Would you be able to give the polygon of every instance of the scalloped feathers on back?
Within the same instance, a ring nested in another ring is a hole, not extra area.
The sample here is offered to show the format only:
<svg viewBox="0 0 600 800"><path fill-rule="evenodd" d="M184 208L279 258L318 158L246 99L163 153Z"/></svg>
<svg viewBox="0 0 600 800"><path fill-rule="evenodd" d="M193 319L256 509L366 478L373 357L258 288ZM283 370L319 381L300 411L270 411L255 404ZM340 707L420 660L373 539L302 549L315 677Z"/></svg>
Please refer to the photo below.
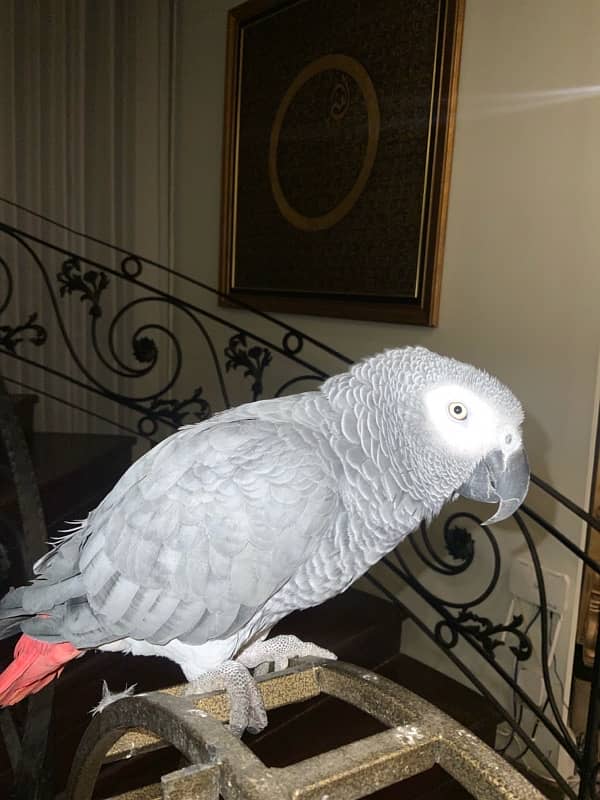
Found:
<svg viewBox="0 0 600 800"><path fill-rule="evenodd" d="M454 495L488 451L509 439L520 446L523 411L511 391L485 372L418 347L389 350L357 364L350 371L327 380L318 391L244 405L178 431L133 464L96 510L35 566L38 577L31 585L14 591L0 605L0 615L38 640L69 642L78 649L99 647L165 654L182 664L189 675L196 654L203 666L233 654L251 638L265 633L277 620L293 610L317 604L344 589Z"/></svg>

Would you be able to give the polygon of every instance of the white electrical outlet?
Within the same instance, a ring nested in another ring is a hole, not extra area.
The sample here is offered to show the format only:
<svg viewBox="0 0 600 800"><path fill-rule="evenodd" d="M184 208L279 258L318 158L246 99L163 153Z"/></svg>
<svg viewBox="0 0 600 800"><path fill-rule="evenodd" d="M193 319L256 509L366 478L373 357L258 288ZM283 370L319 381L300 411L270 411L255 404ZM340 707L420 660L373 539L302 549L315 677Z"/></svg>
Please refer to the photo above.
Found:
<svg viewBox="0 0 600 800"><path fill-rule="evenodd" d="M539 588L534 569L532 564L522 559L515 559L512 563L509 574L509 587L512 595L534 606L540 606ZM568 607L570 582L569 576L542 567L548 610L558 614L564 614Z"/></svg>

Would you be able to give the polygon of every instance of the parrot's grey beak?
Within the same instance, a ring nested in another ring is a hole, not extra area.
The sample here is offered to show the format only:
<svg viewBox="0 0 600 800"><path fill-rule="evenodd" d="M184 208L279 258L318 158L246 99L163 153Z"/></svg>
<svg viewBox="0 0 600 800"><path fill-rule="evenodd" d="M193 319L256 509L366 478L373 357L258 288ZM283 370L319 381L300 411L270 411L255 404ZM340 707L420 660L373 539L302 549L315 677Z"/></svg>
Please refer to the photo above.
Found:
<svg viewBox="0 0 600 800"><path fill-rule="evenodd" d="M496 513L483 524L491 524L504 520L510 516L519 508L528 492L530 471L525 451L521 448L508 456L499 449L493 451L479 463L472 476L459 490L459 494L466 498L489 503L500 503Z"/></svg>

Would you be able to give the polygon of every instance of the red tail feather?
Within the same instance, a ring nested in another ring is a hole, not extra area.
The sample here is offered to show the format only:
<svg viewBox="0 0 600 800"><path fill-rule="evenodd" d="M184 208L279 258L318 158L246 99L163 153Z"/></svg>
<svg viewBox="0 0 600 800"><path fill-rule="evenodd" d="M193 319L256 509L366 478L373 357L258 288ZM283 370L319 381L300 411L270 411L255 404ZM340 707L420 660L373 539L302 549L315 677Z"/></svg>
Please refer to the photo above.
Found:
<svg viewBox="0 0 600 800"><path fill-rule="evenodd" d="M66 663L83 653L69 643L49 643L34 639L24 634L19 638L14 651L14 660L0 675L0 707L14 705L25 697L38 691L60 675Z"/></svg>

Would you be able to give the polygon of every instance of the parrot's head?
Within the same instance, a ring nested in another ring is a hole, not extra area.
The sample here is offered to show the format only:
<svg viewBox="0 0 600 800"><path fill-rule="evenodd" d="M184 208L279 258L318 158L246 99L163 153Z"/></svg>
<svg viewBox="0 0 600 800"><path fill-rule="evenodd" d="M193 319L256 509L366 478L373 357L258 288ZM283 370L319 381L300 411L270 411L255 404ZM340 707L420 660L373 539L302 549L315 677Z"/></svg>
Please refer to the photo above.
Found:
<svg viewBox="0 0 600 800"><path fill-rule="evenodd" d="M521 427L524 416L522 406L512 392L496 378L477 368L418 346L387 351L363 362L350 370L363 386L366 379L371 387L369 403L380 409L378 416L385 428L380 439L398 470L410 484L411 492L433 509L438 509L445 501L461 496L482 502L499 504L497 511L486 523L493 523L507 518L517 510L527 494L529 483L529 467L523 445Z"/></svg>
<svg viewBox="0 0 600 800"><path fill-rule="evenodd" d="M496 513L487 520L487 525L500 521L512 515L522 504L529 487L529 466L522 439L523 411L521 405L509 389L489 374L450 359L442 359L440 367L446 366L448 370L443 379L424 389L422 397L427 428L426 436L433 450L453 461L457 466L462 462L469 474L455 492L466 498L488 503L499 503Z"/></svg>

